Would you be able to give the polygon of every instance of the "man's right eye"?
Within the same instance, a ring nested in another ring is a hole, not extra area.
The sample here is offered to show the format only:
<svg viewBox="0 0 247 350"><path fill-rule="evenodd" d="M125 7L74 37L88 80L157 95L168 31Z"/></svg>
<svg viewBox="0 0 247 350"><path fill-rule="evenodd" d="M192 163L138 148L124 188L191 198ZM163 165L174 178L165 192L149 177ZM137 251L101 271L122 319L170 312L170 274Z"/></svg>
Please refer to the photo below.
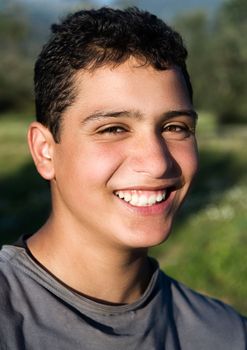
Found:
<svg viewBox="0 0 247 350"><path fill-rule="evenodd" d="M120 126L110 126L108 127L107 127L103 129L99 130L99 134L119 134L127 131L124 127Z"/></svg>

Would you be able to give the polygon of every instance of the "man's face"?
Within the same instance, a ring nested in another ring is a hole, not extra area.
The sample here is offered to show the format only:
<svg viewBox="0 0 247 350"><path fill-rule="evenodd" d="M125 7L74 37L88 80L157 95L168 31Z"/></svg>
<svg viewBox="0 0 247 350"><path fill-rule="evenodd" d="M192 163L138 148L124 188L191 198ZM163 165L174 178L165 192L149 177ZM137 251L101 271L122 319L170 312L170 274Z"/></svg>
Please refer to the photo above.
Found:
<svg viewBox="0 0 247 350"><path fill-rule="evenodd" d="M178 68L169 69L165 71L158 71L149 66L137 67L137 62L131 60L117 67L103 67L91 72L81 72L76 79L77 97L72 106L65 111L63 118L60 143L54 145L54 164L55 176L52 182L53 203L54 213L58 217L67 233L77 232L88 243L119 247L124 249L149 247L160 243L167 238L175 215L189 188L197 168L197 151L194 133L195 125L195 118L182 74Z"/></svg>

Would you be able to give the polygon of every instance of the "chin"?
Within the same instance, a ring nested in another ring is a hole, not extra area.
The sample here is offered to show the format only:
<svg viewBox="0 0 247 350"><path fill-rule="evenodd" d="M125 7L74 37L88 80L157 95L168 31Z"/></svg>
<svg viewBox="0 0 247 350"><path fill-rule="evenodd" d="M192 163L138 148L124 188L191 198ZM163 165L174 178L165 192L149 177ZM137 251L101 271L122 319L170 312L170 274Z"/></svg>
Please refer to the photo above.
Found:
<svg viewBox="0 0 247 350"><path fill-rule="evenodd" d="M135 230L135 234L132 233L128 240L127 245L128 245L133 248L150 248L161 244L167 240L169 238L171 230L171 225L170 227L164 230L164 226L163 228L158 230L154 228L147 231L148 230L144 230L138 231L140 230Z"/></svg>

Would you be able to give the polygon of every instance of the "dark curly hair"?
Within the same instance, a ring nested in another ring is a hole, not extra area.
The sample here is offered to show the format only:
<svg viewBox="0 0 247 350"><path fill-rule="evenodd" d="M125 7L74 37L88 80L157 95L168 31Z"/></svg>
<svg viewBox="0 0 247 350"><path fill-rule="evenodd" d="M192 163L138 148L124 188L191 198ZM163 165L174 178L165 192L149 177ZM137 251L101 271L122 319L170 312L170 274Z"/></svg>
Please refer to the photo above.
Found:
<svg viewBox="0 0 247 350"><path fill-rule="evenodd" d="M75 97L74 76L79 69L93 70L104 65L111 65L116 66L124 62L131 57L138 59L140 64L153 66L156 70L164 70L175 64L180 67L185 78L189 94L192 101L192 88L186 66L187 51L179 34L154 15L136 8L129 8L125 10L113 9L104 7L97 10L83 10L70 15L60 24L53 24L51 38L43 48L37 60L35 67L35 95L37 120L49 128L53 135L55 141L60 142L59 133L62 113L73 103Z"/></svg>

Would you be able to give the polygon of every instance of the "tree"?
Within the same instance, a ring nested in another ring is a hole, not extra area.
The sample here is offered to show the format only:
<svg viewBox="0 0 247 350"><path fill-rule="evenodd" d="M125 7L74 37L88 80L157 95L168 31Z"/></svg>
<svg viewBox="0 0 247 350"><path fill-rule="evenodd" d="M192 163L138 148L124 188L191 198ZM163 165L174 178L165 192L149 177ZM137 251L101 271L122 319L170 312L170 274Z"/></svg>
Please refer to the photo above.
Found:
<svg viewBox="0 0 247 350"><path fill-rule="evenodd" d="M247 122L247 85L246 81L247 73L247 43L246 39L247 33L247 4L246 0L227 0L222 6L213 20L209 21L205 13L201 12L190 13L177 18L174 23L175 27L181 32L185 40L189 53L188 67L191 74L195 95L195 104L197 108L210 110L216 112L219 120L223 123L243 123Z"/></svg>
<svg viewBox="0 0 247 350"><path fill-rule="evenodd" d="M246 80L247 74L247 43L246 39L247 33L247 4L246 0L232 0L224 3L222 8L218 15L216 28L217 32L214 42L214 67L216 79L216 83L218 87L218 98L215 104L216 109L222 122L226 123L247 122L247 84Z"/></svg>
<svg viewBox="0 0 247 350"><path fill-rule="evenodd" d="M209 21L205 12L201 11L195 11L175 18L173 27L181 33L188 51L188 68L191 77L194 93L194 103L197 109L212 109L212 105L211 86L214 85L214 75L211 68L212 64L212 50L211 29Z"/></svg>
<svg viewBox="0 0 247 350"><path fill-rule="evenodd" d="M32 98L32 65L26 42L28 31L27 23L25 20L24 14L19 6L11 1L6 6L0 9L0 40L1 44L0 67L0 84L1 88L0 93L0 111L14 110L22 108L26 108Z"/></svg>

